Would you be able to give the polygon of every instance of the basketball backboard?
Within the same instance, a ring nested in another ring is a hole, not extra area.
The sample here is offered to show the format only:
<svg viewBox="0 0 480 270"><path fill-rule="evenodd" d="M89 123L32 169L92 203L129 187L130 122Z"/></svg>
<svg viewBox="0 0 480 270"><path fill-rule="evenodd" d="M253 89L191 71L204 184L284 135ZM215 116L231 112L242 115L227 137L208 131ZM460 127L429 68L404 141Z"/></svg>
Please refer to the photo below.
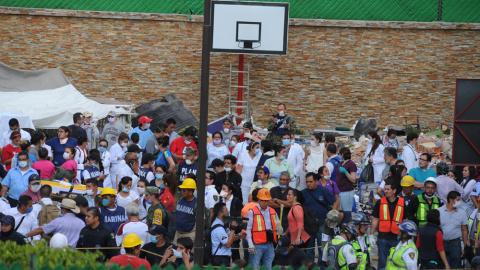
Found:
<svg viewBox="0 0 480 270"><path fill-rule="evenodd" d="M287 51L288 33L289 3L261 2L222 1L212 1L212 52L234 53L247 54L275 54L286 55Z"/></svg>

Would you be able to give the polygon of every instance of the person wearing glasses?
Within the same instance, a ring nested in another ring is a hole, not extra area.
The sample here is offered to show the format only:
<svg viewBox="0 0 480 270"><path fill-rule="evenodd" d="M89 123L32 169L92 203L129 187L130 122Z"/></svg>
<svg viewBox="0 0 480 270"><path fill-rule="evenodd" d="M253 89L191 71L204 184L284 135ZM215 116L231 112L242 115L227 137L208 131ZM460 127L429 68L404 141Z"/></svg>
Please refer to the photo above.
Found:
<svg viewBox="0 0 480 270"><path fill-rule="evenodd" d="M431 155L428 153L421 153L418 159L418 167L409 170L409 175L415 179L415 188L414 193L417 195L422 194L422 192L421 188L423 188L425 180L430 177L434 177L435 178L437 176L436 171L430 168L429 167L430 164L432 159Z"/></svg>
<svg viewBox="0 0 480 270"><path fill-rule="evenodd" d="M65 161L63 155L67 146L70 146L74 148L78 145L76 138L70 137L71 129L65 126L61 126L57 132L57 136L47 141L46 144L52 148L53 154L53 162L55 166L61 166Z"/></svg>

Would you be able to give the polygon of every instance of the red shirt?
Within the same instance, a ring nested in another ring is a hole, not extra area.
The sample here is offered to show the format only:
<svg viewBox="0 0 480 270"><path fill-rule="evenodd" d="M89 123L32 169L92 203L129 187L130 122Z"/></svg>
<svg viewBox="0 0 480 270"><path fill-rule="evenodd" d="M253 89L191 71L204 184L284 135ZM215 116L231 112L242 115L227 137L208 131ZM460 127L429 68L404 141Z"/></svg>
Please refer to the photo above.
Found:
<svg viewBox="0 0 480 270"><path fill-rule="evenodd" d="M191 141L191 143L189 145L185 144L184 139L181 137L180 137L173 140L170 146L170 150L172 154L177 155L184 155L184 151L186 147L192 147L198 151L198 149L194 141ZM178 163L179 163L185 160L183 159L178 159Z"/></svg>
<svg viewBox="0 0 480 270"><path fill-rule="evenodd" d="M115 256L110 259L109 263L115 263L121 266L125 266L130 265L135 269L136 269L143 265L148 269L151 269L151 266L149 262L143 259L136 257L131 257L123 254L121 255Z"/></svg>
<svg viewBox="0 0 480 270"><path fill-rule="evenodd" d="M242 133L238 136L241 138L241 142L245 141L247 138L245 138L244 133Z"/></svg>
<svg viewBox="0 0 480 270"><path fill-rule="evenodd" d="M14 148L12 144L9 144L3 148L2 158L2 162L6 162L5 161L13 158L14 157L14 153L19 153L21 150L21 146L15 147ZM12 165L11 166L11 163L6 165L6 170L8 171L10 170Z"/></svg>
<svg viewBox="0 0 480 270"><path fill-rule="evenodd" d="M439 252L444 250L443 239L443 234L441 230L439 230L436 235L436 241L437 251ZM417 237L416 247L419 248L421 247L421 244L420 237Z"/></svg>
<svg viewBox="0 0 480 270"><path fill-rule="evenodd" d="M40 200L41 198L39 194L39 192L35 193L33 193L28 187L27 190L20 195L27 195L31 197L32 198L32 202L35 203L35 202Z"/></svg>
<svg viewBox="0 0 480 270"><path fill-rule="evenodd" d="M160 201L167 209L171 214L174 211L175 207L175 196L172 196L170 189L165 189L160 195Z"/></svg>

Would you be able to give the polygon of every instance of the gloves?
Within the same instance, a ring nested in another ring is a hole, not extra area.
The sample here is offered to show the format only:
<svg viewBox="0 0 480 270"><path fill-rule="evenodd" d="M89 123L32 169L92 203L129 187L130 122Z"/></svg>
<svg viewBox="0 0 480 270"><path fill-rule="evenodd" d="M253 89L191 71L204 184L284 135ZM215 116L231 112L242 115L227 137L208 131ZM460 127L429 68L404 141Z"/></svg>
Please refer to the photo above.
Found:
<svg viewBox="0 0 480 270"><path fill-rule="evenodd" d="M248 250L249 254L254 255L256 255L256 249L254 245L253 244L249 244L248 246Z"/></svg>
<svg viewBox="0 0 480 270"><path fill-rule="evenodd" d="M282 227L279 227L277 230L277 235L281 235L279 236L283 235L284 231Z"/></svg>
<svg viewBox="0 0 480 270"><path fill-rule="evenodd" d="M371 246L376 246L376 240L374 235L369 235L368 238L370 245Z"/></svg>
<svg viewBox="0 0 480 270"><path fill-rule="evenodd" d="M273 176L275 178L279 179L281 173L279 171L278 173L274 173Z"/></svg>
<svg viewBox="0 0 480 270"><path fill-rule="evenodd" d="M339 170L340 172L346 175L347 173L348 175L348 171L343 167L340 167Z"/></svg>

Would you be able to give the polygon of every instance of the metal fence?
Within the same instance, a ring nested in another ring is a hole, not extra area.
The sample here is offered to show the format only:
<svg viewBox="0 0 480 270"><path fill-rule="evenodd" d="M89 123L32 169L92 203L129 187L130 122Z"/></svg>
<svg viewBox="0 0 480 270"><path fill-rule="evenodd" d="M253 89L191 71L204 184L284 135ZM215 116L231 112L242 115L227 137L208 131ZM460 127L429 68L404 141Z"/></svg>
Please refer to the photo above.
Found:
<svg viewBox="0 0 480 270"><path fill-rule="evenodd" d="M415 21L430 22L435 21L480 23L480 0L290 0L290 18L328 19L341 20L401 21ZM38 8L80 10L105 11L128 12L203 15L203 0L88 0L76 1L54 0L0 0L0 6ZM281 2L281 0L263 0L269 2Z"/></svg>

